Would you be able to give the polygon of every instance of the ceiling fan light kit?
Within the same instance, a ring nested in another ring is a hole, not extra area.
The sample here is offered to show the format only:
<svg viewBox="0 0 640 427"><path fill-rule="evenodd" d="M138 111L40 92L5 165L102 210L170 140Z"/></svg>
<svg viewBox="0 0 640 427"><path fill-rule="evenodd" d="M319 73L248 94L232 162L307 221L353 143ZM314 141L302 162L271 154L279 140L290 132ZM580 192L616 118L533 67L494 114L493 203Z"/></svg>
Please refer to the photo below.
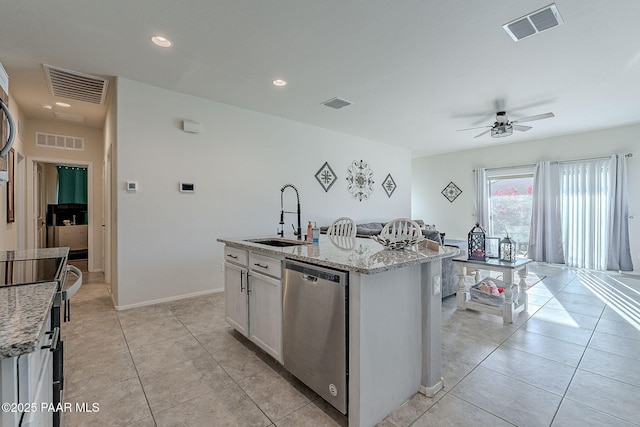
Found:
<svg viewBox="0 0 640 427"><path fill-rule="evenodd" d="M512 135L514 130L524 132L533 128L530 126L524 126L519 123L551 118L556 116L552 112L525 117L514 121L509 121L506 111L500 111L496 113L494 125L460 129L459 131L471 130L475 129L490 128L473 137L478 138L490 132L492 138L499 138Z"/></svg>
<svg viewBox="0 0 640 427"><path fill-rule="evenodd" d="M512 125L499 125L501 126L496 126L491 129L491 137L496 138L504 137L509 136L513 134L513 129Z"/></svg>

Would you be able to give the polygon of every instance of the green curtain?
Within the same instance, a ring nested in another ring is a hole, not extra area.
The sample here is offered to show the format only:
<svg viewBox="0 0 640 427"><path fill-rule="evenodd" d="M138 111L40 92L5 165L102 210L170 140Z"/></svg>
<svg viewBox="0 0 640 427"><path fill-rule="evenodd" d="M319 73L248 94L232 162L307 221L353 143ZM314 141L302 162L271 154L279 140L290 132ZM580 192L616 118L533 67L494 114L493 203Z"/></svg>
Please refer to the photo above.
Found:
<svg viewBox="0 0 640 427"><path fill-rule="evenodd" d="M78 167L68 166L57 166L58 174L58 204L70 204L74 203L81 204L87 204L87 169Z"/></svg>

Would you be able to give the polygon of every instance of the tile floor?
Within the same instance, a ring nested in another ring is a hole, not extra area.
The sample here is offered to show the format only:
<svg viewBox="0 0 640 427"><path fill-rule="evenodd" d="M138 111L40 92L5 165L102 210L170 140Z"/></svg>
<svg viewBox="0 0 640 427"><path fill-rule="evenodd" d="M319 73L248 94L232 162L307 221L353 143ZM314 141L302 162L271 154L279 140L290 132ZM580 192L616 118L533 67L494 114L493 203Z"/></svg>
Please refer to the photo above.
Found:
<svg viewBox="0 0 640 427"><path fill-rule="evenodd" d="M443 373L446 387L432 399L418 394L380 423L380 427L423 426L621 426L640 425L640 279L535 264L529 271L544 279L529 289L530 310L519 315L514 324L503 324L500 317L471 311L456 311L455 296L443 300ZM99 404L99 412L68 412L63 415L64 426L319 426L346 426L346 419L225 323L223 293L118 312L114 310L102 275L86 274L85 284L72 301L72 322L63 325L66 357L65 401Z"/></svg>

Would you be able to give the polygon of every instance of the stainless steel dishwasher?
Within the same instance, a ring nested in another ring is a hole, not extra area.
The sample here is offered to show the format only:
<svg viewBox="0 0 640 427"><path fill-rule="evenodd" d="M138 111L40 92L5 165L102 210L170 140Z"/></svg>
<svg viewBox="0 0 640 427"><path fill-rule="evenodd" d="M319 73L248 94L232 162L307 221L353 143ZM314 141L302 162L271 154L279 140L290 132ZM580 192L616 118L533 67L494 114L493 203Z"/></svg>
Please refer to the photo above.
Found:
<svg viewBox="0 0 640 427"><path fill-rule="evenodd" d="M295 261L286 260L285 265L283 291L283 359L285 368L342 413L347 414L347 386L348 366L347 362L348 276L347 272Z"/></svg>

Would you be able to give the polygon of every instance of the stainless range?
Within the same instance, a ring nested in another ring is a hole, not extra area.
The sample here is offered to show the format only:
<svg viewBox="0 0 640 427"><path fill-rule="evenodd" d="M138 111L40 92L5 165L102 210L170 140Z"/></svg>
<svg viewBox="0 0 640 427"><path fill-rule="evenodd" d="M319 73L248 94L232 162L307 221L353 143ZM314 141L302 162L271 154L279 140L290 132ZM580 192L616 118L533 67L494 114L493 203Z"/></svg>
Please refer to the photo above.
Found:
<svg viewBox="0 0 640 427"><path fill-rule="evenodd" d="M67 266L68 248L51 248L47 249L20 251L9 251L0 253L0 286L38 286L38 284L56 282L58 287L51 312L51 329L56 332L51 347L53 354L53 376L52 380L53 394L53 404L57 407L62 402L64 386L64 344L60 336L62 312L64 303L64 321L70 320L70 298L80 287L82 283L82 273L75 266ZM53 425L56 427L60 425L60 412L53 412ZM77 277L73 283L68 282L68 272Z"/></svg>

